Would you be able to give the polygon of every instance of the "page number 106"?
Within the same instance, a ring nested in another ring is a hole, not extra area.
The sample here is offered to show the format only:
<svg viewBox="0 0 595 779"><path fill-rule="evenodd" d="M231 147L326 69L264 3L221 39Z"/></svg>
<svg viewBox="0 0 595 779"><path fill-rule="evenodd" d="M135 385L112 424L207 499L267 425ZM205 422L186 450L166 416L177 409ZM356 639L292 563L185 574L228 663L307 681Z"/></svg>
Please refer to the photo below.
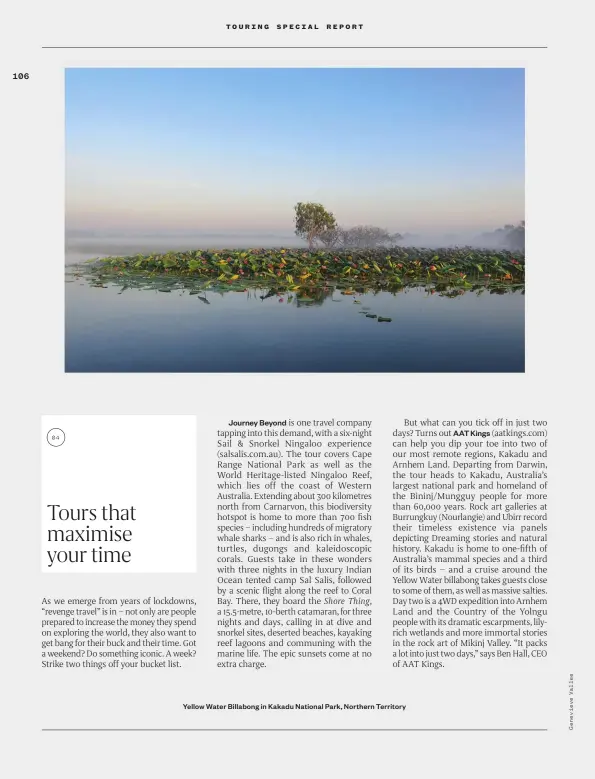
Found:
<svg viewBox="0 0 595 779"><path fill-rule="evenodd" d="M13 73L13 79L25 79L25 80L29 79L29 73Z"/></svg>

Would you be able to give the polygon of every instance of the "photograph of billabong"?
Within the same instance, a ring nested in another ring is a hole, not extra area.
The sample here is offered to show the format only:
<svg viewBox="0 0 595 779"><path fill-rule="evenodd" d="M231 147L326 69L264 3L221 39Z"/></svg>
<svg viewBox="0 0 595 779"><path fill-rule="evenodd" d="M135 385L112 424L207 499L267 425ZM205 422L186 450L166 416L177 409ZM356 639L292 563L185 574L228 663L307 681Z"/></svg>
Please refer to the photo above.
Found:
<svg viewBox="0 0 595 779"><path fill-rule="evenodd" d="M66 71L66 219L65 370L75 372L521 372L525 371L524 70L515 68L247 68L71 68Z"/></svg>

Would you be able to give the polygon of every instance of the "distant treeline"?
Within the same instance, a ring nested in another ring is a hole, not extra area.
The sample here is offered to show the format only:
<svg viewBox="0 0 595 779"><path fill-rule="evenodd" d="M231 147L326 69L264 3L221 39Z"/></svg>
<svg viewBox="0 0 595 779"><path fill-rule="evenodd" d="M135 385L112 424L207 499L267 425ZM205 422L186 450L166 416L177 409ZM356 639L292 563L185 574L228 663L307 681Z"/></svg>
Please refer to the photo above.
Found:
<svg viewBox="0 0 595 779"><path fill-rule="evenodd" d="M486 248L501 248L513 251L525 251L525 220L516 225L506 225L494 231L483 233L478 239L478 244Z"/></svg>
<svg viewBox="0 0 595 779"><path fill-rule="evenodd" d="M326 231L317 237L323 246L327 248L377 248L393 246L397 244L403 240L404 236L399 233L390 233L385 229L369 225L363 225L350 228L338 227Z"/></svg>
<svg viewBox="0 0 595 779"><path fill-rule="evenodd" d="M316 239L322 247L329 249L374 249L388 248L400 245L419 245L419 236L409 234L393 233L379 227L368 225L349 228L338 227L321 233ZM521 221L518 225L506 225L493 231L484 233L471 241L467 239L463 243L485 248L497 248L525 252L525 222ZM459 245L454 237L446 244Z"/></svg>

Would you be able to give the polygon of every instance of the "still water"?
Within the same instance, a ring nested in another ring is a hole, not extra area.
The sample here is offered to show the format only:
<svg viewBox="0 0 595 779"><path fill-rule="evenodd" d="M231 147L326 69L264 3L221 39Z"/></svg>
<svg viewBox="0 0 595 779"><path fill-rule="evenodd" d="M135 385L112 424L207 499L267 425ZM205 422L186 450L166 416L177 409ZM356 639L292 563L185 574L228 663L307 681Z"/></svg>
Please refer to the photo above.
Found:
<svg viewBox="0 0 595 779"><path fill-rule="evenodd" d="M155 289L122 289L121 285L92 286L83 277L66 283L66 371L75 372L524 372L524 295L519 291L493 295L486 289L479 296L475 290L451 297L419 287L410 287L394 294L387 291L367 292L349 296L333 288L306 302L288 294L274 294L262 289L193 292L185 288ZM389 323L365 314L392 319Z"/></svg>

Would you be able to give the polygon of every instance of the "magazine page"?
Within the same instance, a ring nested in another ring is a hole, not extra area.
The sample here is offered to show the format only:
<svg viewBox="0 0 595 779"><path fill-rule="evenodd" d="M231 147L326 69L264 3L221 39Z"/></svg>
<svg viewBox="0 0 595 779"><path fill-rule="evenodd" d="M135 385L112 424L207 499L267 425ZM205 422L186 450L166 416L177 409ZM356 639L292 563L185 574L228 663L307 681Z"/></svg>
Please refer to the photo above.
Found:
<svg viewBox="0 0 595 779"><path fill-rule="evenodd" d="M562 269L584 253L585 198L576 184L588 158L584 73L564 36L533 3L476 4L234 3L211 7L177 1L160 7L129 2L18 7L4 47L6 214L9 246L5 302L6 408L3 668L3 774L10 777L246 776L373 775L472 777L587 775L586 576L590 534L586 450L593 428L587 408L592 366L585 284Z"/></svg>

